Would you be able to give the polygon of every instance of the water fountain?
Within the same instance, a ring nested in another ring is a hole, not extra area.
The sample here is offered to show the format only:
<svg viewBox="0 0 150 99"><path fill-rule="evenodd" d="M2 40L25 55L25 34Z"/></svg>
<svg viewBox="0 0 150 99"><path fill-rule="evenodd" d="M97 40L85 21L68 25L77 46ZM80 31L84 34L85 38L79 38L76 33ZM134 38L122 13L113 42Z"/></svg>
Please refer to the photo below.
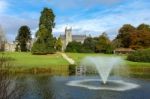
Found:
<svg viewBox="0 0 150 99"><path fill-rule="evenodd" d="M118 57L87 57L82 60L80 65L87 66L87 67L91 66L92 67L96 67L96 71L97 70L99 75L101 79L86 79L71 81L67 83L67 85L72 86L82 87L95 90L102 90L102 89L106 90L110 90L123 91L128 90L139 87L139 85L133 83L122 81L124 80L108 80L109 77L111 72L113 71L117 71L122 72L127 69L124 66L124 62L122 58ZM115 75L116 72L114 72Z"/></svg>
<svg viewBox="0 0 150 99"><path fill-rule="evenodd" d="M108 78L113 68L114 69L118 69L122 66L123 62L123 60L119 57L86 57L86 58L82 60L81 65L88 66L95 66L100 76L103 83L106 84Z"/></svg>

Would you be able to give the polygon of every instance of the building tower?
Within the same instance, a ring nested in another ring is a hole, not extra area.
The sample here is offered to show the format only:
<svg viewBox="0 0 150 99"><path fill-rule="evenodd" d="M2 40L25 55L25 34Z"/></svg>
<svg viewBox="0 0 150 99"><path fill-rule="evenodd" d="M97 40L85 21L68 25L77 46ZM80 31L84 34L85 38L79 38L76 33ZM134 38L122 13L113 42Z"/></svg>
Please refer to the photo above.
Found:
<svg viewBox="0 0 150 99"><path fill-rule="evenodd" d="M69 29L68 30L66 26L65 31L65 46L66 48L69 42L72 42L72 27Z"/></svg>

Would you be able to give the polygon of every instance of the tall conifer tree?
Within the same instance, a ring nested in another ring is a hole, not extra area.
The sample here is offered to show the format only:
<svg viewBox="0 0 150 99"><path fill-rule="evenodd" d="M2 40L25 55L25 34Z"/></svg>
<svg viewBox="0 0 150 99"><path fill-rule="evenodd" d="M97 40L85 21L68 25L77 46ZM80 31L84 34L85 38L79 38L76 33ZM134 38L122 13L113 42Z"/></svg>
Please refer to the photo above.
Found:
<svg viewBox="0 0 150 99"><path fill-rule="evenodd" d="M31 35L30 28L28 26L24 25L25 26L21 26L18 31L18 36L17 34L16 40L18 43L18 45L16 47L18 48L19 47L22 52L25 52L29 50L28 47L27 43L30 43L31 39Z"/></svg>
<svg viewBox="0 0 150 99"><path fill-rule="evenodd" d="M55 43L55 39L52 34L52 29L53 29L55 25L54 20L55 20L55 16L52 9L44 8L42 12L41 13L39 25L39 29L36 33L36 37L37 39L33 45L32 49L32 53L35 54L41 54L54 53L55 51L55 47L54 49Z"/></svg>

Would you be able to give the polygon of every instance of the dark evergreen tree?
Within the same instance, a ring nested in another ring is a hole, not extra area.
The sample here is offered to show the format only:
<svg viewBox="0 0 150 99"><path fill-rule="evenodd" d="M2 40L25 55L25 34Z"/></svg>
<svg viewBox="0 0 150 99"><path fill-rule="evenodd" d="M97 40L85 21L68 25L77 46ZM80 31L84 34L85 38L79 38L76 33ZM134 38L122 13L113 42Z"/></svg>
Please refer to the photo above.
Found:
<svg viewBox="0 0 150 99"><path fill-rule="evenodd" d="M41 11L41 15L39 25L39 29L36 34L36 37L37 39L33 45L32 49L32 53L35 54L39 54L37 53L41 54L54 53L55 51L55 44L56 40L53 36L52 33L52 29L53 29L55 25L54 20L55 20L55 16L52 9L44 8L42 12ZM44 46L44 50L43 48Z"/></svg>
<svg viewBox="0 0 150 99"><path fill-rule="evenodd" d="M29 27L25 25L26 26L21 26L19 29L18 34L16 38L16 40L18 43L16 47L17 49L18 47L19 45L20 50L23 52L25 52L29 50L27 47L31 40L31 35L30 28Z"/></svg>

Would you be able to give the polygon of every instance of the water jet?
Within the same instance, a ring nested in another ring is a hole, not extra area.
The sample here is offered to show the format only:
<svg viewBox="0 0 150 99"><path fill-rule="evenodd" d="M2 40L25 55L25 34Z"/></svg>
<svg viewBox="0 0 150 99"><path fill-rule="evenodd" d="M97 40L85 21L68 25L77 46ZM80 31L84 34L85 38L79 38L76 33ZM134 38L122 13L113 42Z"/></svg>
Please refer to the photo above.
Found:
<svg viewBox="0 0 150 99"><path fill-rule="evenodd" d="M109 77L111 72L113 71L122 72L124 71L122 70L126 70L124 66L124 60L122 58L118 57L87 57L82 60L80 65L85 66L88 68L89 67L95 67L100 77L100 79L87 79L71 81L66 84L70 86L82 87L95 90L110 90L123 91L128 90L139 87L139 85L132 83L126 82L122 80L108 80ZM113 73L115 74L117 72Z"/></svg>

